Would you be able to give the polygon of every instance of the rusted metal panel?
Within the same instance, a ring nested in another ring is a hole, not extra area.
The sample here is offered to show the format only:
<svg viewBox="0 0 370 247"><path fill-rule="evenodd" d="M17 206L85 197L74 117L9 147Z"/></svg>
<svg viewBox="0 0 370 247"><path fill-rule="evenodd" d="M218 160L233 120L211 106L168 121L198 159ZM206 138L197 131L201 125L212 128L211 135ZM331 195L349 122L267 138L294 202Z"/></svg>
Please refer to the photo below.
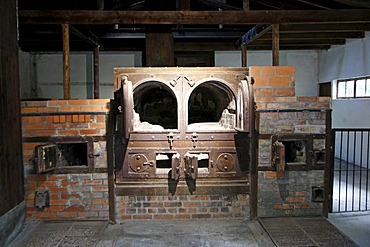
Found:
<svg viewBox="0 0 370 247"><path fill-rule="evenodd" d="M160 186L166 188L167 184L175 184L180 180L185 179L189 184L194 184L188 188L191 193L198 193L198 179L213 181L226 178L241 179L245 181L249 180L250 152L250 138L247 134L250 129L250 94L248 72L246 68L194 68L124 68L115 70L116 95L115 100L121 102L118 107L122 113L123 122L117 121L117 131L122 126L122 132L125 142L121 149L116 150L117 157L123 152L122 165L117 166L116 175L117 183L131 189L136 182L141 183L148 179L164 180ZM229 185L239 187L238 182L228 180ZM236 116L239 110L240 116L238 121ZM237 121L240 127L236 132ZM244 192L248 192L246 186L240 186L245 188ZM238 89L243 91L238 95Z"/></svg>
<svg viewBox="0 0 370 247"><path fill-rule="evenodd" d="M108 171L107 169L108 177L108 190L109 212L109 219L111 223L116 223L115 199L115 192L114 187L115 189L114 174L114 136L116 119L115 118L116 114L115 113L115 108L113 100L111 100L110 103L110 108L111 110L108 116L107 131L106 137L107 147L107 161Z"/></svg>
<svg viewBox="0 0 370 247"><path fill-rule="evenodd" d="M240 179L211 181L203 179L196 179L196 191L192 191L193 194L200 195L233 195L244 194L249 193L250 187L248 179ZM168 180L164 179L159 181L155 180L148 180L138 181L136 180L130 181L126 179L125 181L118 180L115 190L115 194L118 196L137 195L162 195L173 194L171 186L168 186ZM179 195L187 195L191 194L188 186L184 180L180 180L175 184L176 188L175 193Z"/></svg>

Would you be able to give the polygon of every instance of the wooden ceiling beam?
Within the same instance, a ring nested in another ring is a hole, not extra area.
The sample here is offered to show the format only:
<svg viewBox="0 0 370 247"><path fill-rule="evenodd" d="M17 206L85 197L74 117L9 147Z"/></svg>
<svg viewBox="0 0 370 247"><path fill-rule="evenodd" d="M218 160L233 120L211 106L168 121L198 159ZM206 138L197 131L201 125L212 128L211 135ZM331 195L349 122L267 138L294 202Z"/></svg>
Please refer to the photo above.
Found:
<svg viewBox="0 0 370 247"><path fill-rule="evenodd" d="M206 51L225 50L237 50L234 43L232 42L204 42L200 43L192 42L175 42L174 45L174 50L177 51Z"/></svg>
<svg viewBox="0 0 370 247"><path fill-rule="evenodd" d="M283 46L308 46L327 45L341 45L345 44L345 39L333 39L335 40L327 39L319 39L321 40L315 39L317 40L280 40L280 45ZM253 44L252 42L253 45L260 46L267 45L265 46L270 46L272 42L270 41L272 40L256 40Z"/></svg>
<svg viewBox="0 0 370 247"><path fill-rule="evenodd" d="M328 39L332 40L337 39L351 39L364 38L365 36L364 32L343 32L329 33L314 32L310 33L280 33L280 40L309 40L324 39ZM258 40L271 40L272 36L271 32L270 32L265 35L259 38Z"/></svg>
<svg viewBox="0 0 370 247"><path fill-rule="evenodd" d="M290 32L294 33L313 32L339 32L337 31L344 32L349 32L366 31L370 31L370 23L341 23L340 25L326 24L313 24L309 25L301 24L281 24L280 28L280 32L283 33L288 33Z"/></svg>
<svg viewBox="0 0 370 247"><path fill-rule="evenodd" d="M330 49L330 45L320 45L312 46L314 45L308 46L298 46L300 45L295 46L291 45L292 46L284 46L280 44L279 49L282 50L326 50ZM258 51L262 51L260 50L271 51L272 49L272 45L268 46L251 45L247 47L250 52L251 50Z"/></svg>
<svg viewBox="0 0 370 247"><path fill-rule="evenodd" d="M61 24L65 23L74 24L170 24L190 24L194 25L213 24L235 24L240 25L247 24L270 23L274 24L289 23L370 23L370 9L348 10L280 10L258 11L157 11L111 11L77 10L79 11L69 10L46 11L40 10L19 10L19 20L21 23L38 24Z"/></svg>

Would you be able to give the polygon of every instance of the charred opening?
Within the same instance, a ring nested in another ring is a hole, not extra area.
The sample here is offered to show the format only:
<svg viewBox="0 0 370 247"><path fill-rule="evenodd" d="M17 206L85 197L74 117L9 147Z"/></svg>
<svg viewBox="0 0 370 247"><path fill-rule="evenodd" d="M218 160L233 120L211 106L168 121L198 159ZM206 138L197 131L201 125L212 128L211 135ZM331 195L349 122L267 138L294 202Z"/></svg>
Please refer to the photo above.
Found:
<svg viewBox="0 0 370 247"><path fill-rule="evenodd" d="M306 142L303 140L296 140L294 141L282 141L282 142L285 147L285 162L286 164L293 163L307 163L306 160Z"/></svg>
<svg viewBox="0 0 370 247"><path fill-rule="evenodd" d="M57 143L58 156L57 154L58 160L58 166L87 166L88 164L88 150L87 143L59 143L58 145Z"/></svg>
<svg viewBox="0 0 370 247"><path fill-rule="evenodd" d="M212 128L233 129L235 126L235 113L236 109L235 104L235 97L228 87L216 81L208 81L196 87L189 97L188 108L188 123L190 128Z"/></svg>
<svg viewBox="0 0 370 247"><path fill-rule="evenodd" d="M177 109L177 101L175 96L171 90L164 84L160 82L156 81L148 81L138 86L134 91L134 129L139 130L149 130L176 129L178 128Z"/></svg>
<svg viewBox="0 0 370 247"><path fill-rule="evenodd" d="M163 169L171 169L172 167L171 160L174 153L169 153L163 154L165 153L161 153L156 155L156 168Z"/></svg>

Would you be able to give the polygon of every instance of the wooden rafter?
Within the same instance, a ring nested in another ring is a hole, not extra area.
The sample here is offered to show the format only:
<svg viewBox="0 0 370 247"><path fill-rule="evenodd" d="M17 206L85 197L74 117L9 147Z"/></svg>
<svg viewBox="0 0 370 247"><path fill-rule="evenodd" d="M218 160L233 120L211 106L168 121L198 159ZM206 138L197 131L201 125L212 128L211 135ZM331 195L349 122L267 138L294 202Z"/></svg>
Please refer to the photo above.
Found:
<svg viewBox="0 0 370 247"><path fill-rule="evenodd" d="M370 1L366 0L334 0L334 1L349 5L351 6L360 7L370 8Z"/></svg>

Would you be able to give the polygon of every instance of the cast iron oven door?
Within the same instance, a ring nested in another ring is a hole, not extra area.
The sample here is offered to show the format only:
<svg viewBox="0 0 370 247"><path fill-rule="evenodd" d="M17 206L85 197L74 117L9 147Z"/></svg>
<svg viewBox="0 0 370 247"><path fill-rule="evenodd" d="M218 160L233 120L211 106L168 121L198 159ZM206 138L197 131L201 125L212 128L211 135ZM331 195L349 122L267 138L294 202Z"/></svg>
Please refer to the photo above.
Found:
<svg viewBox="0 0 370 247"><path fill-rule="evenodd" d="M218 191L248 192L250 138L249 131L251 110L249 101L251 92L246 68L116 68L115 73L115 104L117 108L115 136L123 139L121 145L115 145L115 157L122 157L121 161L116 162L116 180L119 190L123 193L130 194L146 192L160 194L174 193L183 194L208 192L213 190Z"/></svg>
<svg viewBox="0 0 370 247"><path fill-rule="evenodd" d="M76 173L85 172L92 172L94 169L93 142L93 139L90 137L58 137L54 138L50 138L50 143L44 145L40 145L36 147L36 173L42 173L52 171L59 173L78 172Z"/></svg>

